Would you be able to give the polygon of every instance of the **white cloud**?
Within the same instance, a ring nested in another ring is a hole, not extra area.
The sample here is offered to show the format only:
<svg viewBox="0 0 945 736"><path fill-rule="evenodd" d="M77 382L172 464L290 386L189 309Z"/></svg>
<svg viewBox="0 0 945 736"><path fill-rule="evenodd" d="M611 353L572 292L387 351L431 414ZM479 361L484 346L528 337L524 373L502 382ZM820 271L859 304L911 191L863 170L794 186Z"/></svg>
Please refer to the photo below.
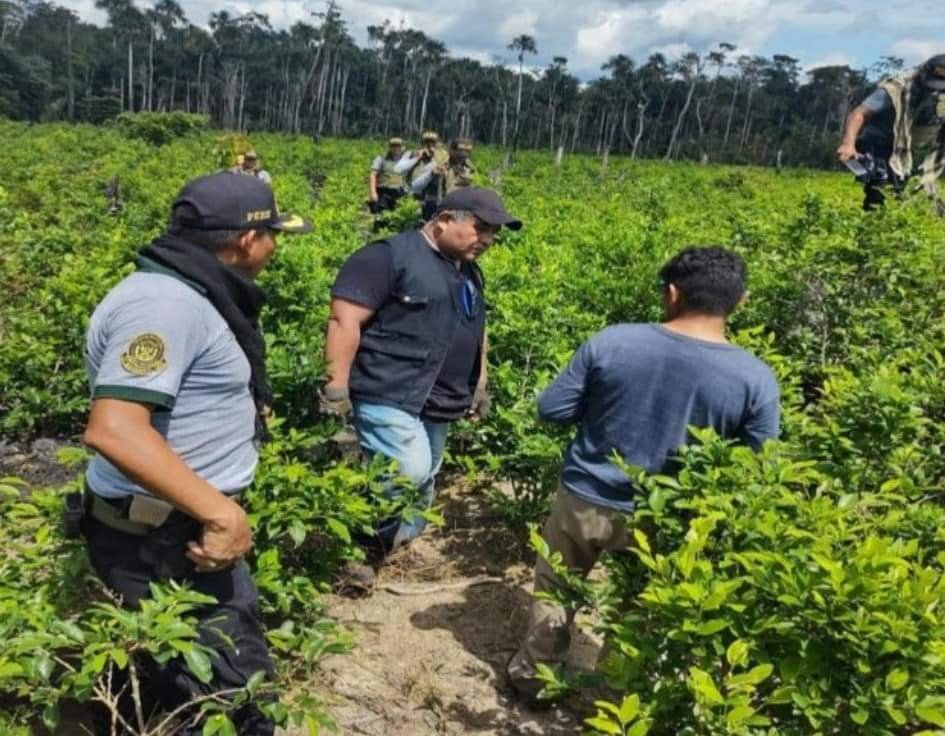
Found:
<svg viewBox="0 0 945 736"><path fill-rule="evenodd" d="M906 38L893 43L889 49L891 55L902 57L907 65L914 65L924 61L933 56L940 53L945 53L945 44L941 40Z"/></svg>
<svg viewBox="0 0 945 736"><path fill-rule="evenodd" d="M530 35L534 37L537 33L537 23L539 19L538 11L533 9L525 9L515 13L502 21L498 31L499 38L513 38L523 34Z"/></svg>
<svg viewBox="0 0 945 736"><path fill-rule="evenodd" d="M303 2L280 0L264 0L255 6L256 11L268 16L271 24L275 27L281 27L290 26L299 21L311 21L310 12Z"/></svg>
<svg viewBox="0 0 945 736"><path fill-rule="evenodd" d="M645 32L645 25L650 13L645 8L631 7L598 14L585 25L577 25L575 52L577 66L599 66L610 57L619 53L626 53L628 42L636 42L639 36Z"/></svg>
<svg viewBox="0 0 945 736"><path fill-rule="evenodd" d="M856 63L848 54L841 52L834 52L826 55L816 60L803 65L803 69L805 73L817 68L831 66L841 66L845 65L856 69Z"/></svg>
<svg viewBox="0 0 945 736"><path fill-rule="evenodd" d="M654 16L661 28L679 33L697 32L710 27L731 29L733 24L756 22L763 17L770 4L767 0L729 0L723 4L715 0L669 0L655 9Z"/></svg>

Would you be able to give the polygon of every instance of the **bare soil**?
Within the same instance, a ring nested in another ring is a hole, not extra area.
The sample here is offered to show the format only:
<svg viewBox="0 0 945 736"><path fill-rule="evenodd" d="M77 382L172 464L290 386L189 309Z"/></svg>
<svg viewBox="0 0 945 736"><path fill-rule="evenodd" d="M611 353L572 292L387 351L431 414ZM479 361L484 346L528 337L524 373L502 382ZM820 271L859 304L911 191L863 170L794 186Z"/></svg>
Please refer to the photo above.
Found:
<svg viewBox="0 0 945 736"><path fill-rule="evenodd" d="M60 485L74 479L81 470L74 467L68 467L59 463L56 458L60 449L77 449L78 442L54 438L39 438L29 442L6 441L0 438L0 477L10 476L20 478L33 487L43 487Z"/></svg>
<svg viewBox="0 0 945 736"><path fill-rule="evenodd" d="M551 736L580 733L588 704L573 703L536 713L524 708L505 683L505 665L517 648L526 624L531 590L533 557L506 527L483 495L453 485L441 496L447 524L438 528L428 527L419 539L390 558L379 572L374 592L365 598L351 598L335 595L328 598L329 613L358 637L353 651L323 659L311 688L325 698L341 733L392 736L423 736L429 734L547 734ZM599 651L599 643L580 630L575 634L570 665L579 669L592 669Z"/></svg>
<svg viewBox="0 0 945 736"><path fill-rule="evenodd" d="M329 614L356 637L352 651L322 659L310 682L299 685L324 700L341 734L376 736L411 736L472 734L564 736L583 732L582 720L594 710L587 700L569 700L546 711L534 712L524 706L505 683L505 666L521 641L528 617L534 555L496 512L485 494L456 482L438 495L445 521L442 527L428 526L421 537L386 560L379 571L373 592L357 599L337 593L325 596ZM56 463L56 451L74 443L44 438L29 444L0 443L0 476L15 475L35 486L57 485L75 478L76 470ZM574 631L569 668L592 670L601 647L585 626ZM82 709L67 708L59 736L86 734ZM293 730L281 736L302 736Z"/></svg>

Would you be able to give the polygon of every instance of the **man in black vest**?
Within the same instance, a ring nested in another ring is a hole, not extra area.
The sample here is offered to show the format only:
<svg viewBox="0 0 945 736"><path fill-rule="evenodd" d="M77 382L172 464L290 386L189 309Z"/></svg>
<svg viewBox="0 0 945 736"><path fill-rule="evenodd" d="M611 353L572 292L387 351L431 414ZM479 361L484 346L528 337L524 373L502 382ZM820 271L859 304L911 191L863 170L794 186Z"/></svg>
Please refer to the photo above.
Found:
<svg viewBox="0 0 945 736"><path fill-rule="evenodd" d="M456 190L442 199L432 219L420 229L406 232L387 240L367 245L350 256L341 269L333 288L325 351L329 378L320 398L322 411L342 416L351 412L361 446L368 458L377 454L398 461L399 473L418 490L414 508L427 509L432 504L434 479L441 461L449 424L465 416L484 419L490 405L486 391L485 322L482 273L474 261L490 247L503 225L517 231L523 223L509 215L499 197L490 190L469 187ZM419 513L383 523L377 533L385 552L418 537L427 522ZM389 495L396 498L400 492L392 482Z"/></svg>

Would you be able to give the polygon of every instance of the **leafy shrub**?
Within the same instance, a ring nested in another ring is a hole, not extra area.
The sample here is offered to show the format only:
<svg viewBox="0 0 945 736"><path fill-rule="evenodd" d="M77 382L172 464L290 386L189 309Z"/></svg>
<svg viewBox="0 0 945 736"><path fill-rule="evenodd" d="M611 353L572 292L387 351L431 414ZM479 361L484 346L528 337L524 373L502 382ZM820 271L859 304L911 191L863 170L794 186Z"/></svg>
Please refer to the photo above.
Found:
<svg viewBox="0 0 945 736"><path fill-rule="evenodd" d="M819 472L811 461L793 458L789 447L771 442L760 456L726 444L708 432L699 432L700 443L683 453L684 466L677 478L643 478L648 494L636 516L635 546L630 557L619 556L609 562L610 578L606 584L577 584L574 594L600 611L610 653L601 668L609 686L638 697L651 734L895 734L945 725L945 617L940 612L945 586L945 540L940 533L945 513L937 504L910 504L893 490L853 490ZM600 733L617 733L619 700L590 722Z"/></svg>
<svg viewBox="0 0 945 736"><path fill-rule="evenodd" d="M164 145L175 138L181 137L206 128L210 119L205 115L175 111L171 112L155 112L121 113L115 119L118 128L125 135L132 138L138 138L156 146Z"/></svg>

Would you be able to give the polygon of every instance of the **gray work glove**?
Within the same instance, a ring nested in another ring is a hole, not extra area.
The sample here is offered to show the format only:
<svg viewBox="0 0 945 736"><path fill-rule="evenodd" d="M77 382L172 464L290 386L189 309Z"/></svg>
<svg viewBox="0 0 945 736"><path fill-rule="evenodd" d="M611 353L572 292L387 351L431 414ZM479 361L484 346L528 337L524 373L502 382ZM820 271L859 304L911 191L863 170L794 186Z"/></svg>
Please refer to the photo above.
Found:
<svg viewBox="0 0 945 736"><path fill-rule="evenodd" d="M471 405L467 411L467 417L473 419L484 420L488 418L491 408L491 397L488 392L486 386L481 385L476 388Z"/></svg>
<svg viewBox="0 0 945 736"><path fill-rule="evenodd" d="M344 418L351 414L352 410L352 404L350 399L349 390L346 386L342 387L324 386L318 396L318 405L319 413L323 416L331 416Z"/></svg>

